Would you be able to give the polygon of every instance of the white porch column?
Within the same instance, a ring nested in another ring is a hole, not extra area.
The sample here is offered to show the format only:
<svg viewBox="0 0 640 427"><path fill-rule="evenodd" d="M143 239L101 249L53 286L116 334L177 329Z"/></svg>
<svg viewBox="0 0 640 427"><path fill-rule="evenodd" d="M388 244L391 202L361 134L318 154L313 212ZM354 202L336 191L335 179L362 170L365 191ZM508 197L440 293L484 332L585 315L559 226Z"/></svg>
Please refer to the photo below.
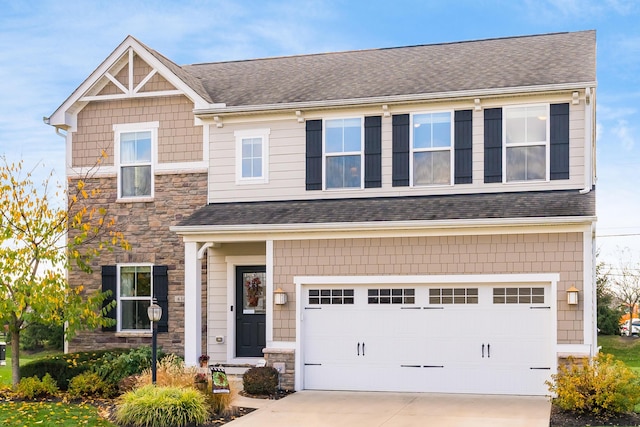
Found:
<svg viewBox="0 0 640 427"><path fill-rule="evenodd" d="M198 257L198 242L185 242L185 269L184 322L184 329L185 333L184 344L184 358L186 366L198 366L198 358L200 355L202 343L202 278L201 273L202 261Z"/></svg>

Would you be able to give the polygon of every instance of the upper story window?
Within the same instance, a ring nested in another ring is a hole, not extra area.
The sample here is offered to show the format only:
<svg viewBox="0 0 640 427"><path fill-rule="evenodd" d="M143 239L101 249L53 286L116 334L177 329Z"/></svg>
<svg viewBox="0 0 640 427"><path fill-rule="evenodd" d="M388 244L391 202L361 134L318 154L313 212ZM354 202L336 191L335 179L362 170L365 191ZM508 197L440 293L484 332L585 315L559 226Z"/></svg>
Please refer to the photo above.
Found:
<svg viewBox="0 0 640 427"><path fill-rule="evenodd" d="M153 292L152 265L121 265L118 269L118 321L117 323L119 331L133 331L150 330L151 326L147 311L152 301Z"/></svg>
<svg viewBox="0 0 640 427"><path fill-rule="evenodd" d="M325 189L363 188L363 163L364 159L363 152L363 120L359 118L346 118L342 119L328 119L324 121L324 179Z"/></svg>
<svg viewBox="0 0 640 427"><path fill-rule="evenodd" d="M152 198L154 193L153 167L157 142L157 134L158 122L145 123L114 125L115 141L115 156L118 173L118 198Z"/></svg>
<svg viewBox="0 0 640 427"><path fill-rule="evenodd" d="M264 183L268 182L268 150L270 129L259 129L257 130L248 130L236 131L234 135L236 139L236 181L238 184L251 183Z"/></svg>
<svg viewBox="0 0 640 427"><path fill-rule="evenodd" d="M453 141L452 112L438 112L436 113L425 113L412 115L411 156L412 185L416 186L429 185L450 185L452 181L452 171Z"/></svg>
<svg viewBox="0 0 640 427"><path fill-rule="evenodd" d="M505 107L503 125L505 169L505 178L507 182L520 181L546 180L548 175L549 131L549 105L533 105L531 106Z"/></svg>

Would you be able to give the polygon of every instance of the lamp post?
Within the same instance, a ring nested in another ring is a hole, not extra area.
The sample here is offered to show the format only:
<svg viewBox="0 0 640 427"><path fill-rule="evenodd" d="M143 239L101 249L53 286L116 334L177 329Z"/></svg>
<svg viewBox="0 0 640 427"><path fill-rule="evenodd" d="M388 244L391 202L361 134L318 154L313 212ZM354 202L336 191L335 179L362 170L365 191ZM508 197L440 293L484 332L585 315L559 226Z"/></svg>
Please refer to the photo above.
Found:
<svg viewBox="0 0 640 427"><path fill-rule="evenodd" d="M152 325L152 384L156 385L157 361L157 322L161 319L162 315L162 308L159 306L154 298L152 304L148 308L147 313Z"/></svg>

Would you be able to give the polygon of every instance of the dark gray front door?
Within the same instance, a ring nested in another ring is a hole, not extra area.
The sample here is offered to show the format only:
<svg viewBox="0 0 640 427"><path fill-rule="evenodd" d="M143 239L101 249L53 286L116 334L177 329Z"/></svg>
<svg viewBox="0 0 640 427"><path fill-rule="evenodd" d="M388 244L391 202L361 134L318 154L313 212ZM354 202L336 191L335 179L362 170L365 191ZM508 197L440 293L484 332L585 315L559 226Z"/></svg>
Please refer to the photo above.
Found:
<svg viewBox="0 0 640 427"><path fill-rule="evenodd" d="M266 345L265 328L266 271L265 266L244 266L236 268L236 357L263 357L262 351Z"/></svg>

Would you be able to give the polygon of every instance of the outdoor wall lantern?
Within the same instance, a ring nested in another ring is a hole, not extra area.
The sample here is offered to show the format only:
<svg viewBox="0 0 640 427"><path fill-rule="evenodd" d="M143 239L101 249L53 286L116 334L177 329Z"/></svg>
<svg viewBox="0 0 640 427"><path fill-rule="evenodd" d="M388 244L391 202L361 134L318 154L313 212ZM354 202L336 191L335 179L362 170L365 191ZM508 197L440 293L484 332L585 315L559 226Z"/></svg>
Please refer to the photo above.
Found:
<svg viewBox="0 0 640 427"><path fill-rule="evenodd" d="M578 298L579 290L572 285L568 290L567 288L567 303L570 305L577 305L578 303Z"/></svg>
<svg viewBox="0 0 640 427"><path fill-rule="evenodd" d="M152 384L156 385L157 369L157 322L159 322L162 316L162 309L156 302L155 297L152 303L148 308L147 313L152 325Z"/></svg>
<svg viewBox="0 0 640 427"><path fill-rule="evenodd" d="M287 295L285 291L284 291L280 288L279 288L274 291L274 301L276 305L282 305L286 304L287 300Z"/></svg>

